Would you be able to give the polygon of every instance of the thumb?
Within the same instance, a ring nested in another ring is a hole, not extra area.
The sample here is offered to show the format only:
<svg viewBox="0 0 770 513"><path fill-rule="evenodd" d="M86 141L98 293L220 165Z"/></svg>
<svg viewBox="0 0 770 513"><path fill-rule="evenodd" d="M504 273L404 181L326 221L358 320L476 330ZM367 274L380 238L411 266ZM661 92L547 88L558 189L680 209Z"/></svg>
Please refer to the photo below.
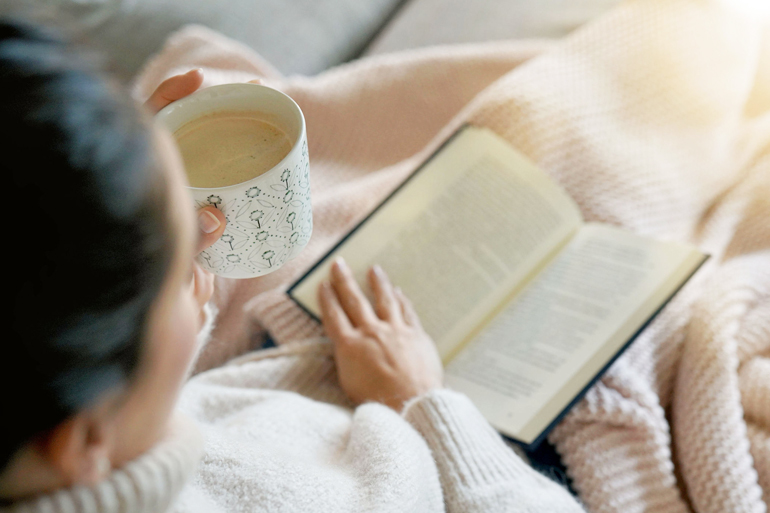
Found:
<svg viewBox="0 0 770 513"><path fill-rule="evenodd" d="M183 98L193 93L202 85L203 79L202 69L198 68L189 71L184 74L173 76L161 83L144 104L150 109L150 111L154 114L173 102Z"/></svg>
<svg viewBox="0 0 770 513"><path fill-rule="evenodd" d="M199 252L213 245L222 235L226 227L226 219L224 213L220 210L212 206L208 206L198 210L197 214L198 218L199 236L199 240L197 250Z"/></svg>

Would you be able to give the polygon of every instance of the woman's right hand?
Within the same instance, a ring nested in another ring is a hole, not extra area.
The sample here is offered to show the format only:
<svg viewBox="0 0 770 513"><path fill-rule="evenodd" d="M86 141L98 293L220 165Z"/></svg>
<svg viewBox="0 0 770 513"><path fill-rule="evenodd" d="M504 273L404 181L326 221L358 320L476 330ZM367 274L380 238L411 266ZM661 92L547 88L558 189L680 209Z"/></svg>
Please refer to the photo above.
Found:
<svg viewBox="0 0 770 513"><path fill-rule="evenodd" d="M409 301L399 289L395 289L382 269L376 266L369 270L368 277L375 299L374 306L367 300L344 261L339 259L332 265L330 281L320 284L319 293L323 326L334 344L335 357L340 385L349 397L356 403L371 401L380 402L399 412L407 400L443 386L443 367L434 342L422 328L419 320Z"/></svg>
<svg viewBox="0 0 770 513"><path fill-rule="evenodd" d="M165 107L176 101L186 97L198 90L203 83L203 74L201 69L192 69L186 73L170 77L160 84L145 103L145 107L154 115ZM196 252L199 253L214 244L224 233L226 226L226 219L224 213L212 206L202 207L197 212L199 234ZM199 306L199 327L203 326L207 315L203 306L212 298L214 290L214 275L200 267L197 263L193 263L191 285L193 295Z"/></svg>
<svg viewBox="0 0 770 513"><path fill-rule="evenodd" d="M197 211L199 234L197 246L197 252L199 253L214 244L222 235L226 227L226 219L224 213L212 206L202 207ZM213 297L215 276L201 266L195 261L192 265L193 272L191 284L194 296L199 306L199 329L204 325L207 317L204 306Z"/></svg>

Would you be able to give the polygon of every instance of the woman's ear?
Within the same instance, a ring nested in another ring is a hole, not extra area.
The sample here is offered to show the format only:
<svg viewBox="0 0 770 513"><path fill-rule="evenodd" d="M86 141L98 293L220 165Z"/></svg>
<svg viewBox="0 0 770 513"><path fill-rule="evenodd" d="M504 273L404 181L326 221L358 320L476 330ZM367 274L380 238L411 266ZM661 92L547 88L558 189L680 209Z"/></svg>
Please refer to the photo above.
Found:
<svg viewBox="0 0 770 513"><path fill-rule="evenodd" d="M111 469L110 455L111 451L109 422L94 412L86 410L73 416L61 423L40 440L39 449L43 457L60 476L64 486L79 485L92 485L105 478Z"/></svg>

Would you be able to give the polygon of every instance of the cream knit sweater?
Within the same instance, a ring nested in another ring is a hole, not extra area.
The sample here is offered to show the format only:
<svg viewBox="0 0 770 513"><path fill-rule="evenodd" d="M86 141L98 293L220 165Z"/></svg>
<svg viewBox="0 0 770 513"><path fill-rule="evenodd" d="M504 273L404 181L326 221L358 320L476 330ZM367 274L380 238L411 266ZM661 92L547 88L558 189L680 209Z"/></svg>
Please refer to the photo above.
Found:
<svg viewBox="0 0 770 513"><path fill-rule="evenodd" d="M289 302L282 291L464 121L490 127L548 171L578 202L586 219L613 223L652 237L690 241L713 257L549 437L560 452L583 502L591 512L764 512L770 492L770 40L767 0L631 0L555 45L509 42L427 49L360 60L313 77L282 77L250 49L194 26L176 35L137 81L137 96L146 96L163 77L202 65L209 84L248 80L258 74L296 99L307 116L315 223L312 242L294 262L260 280L217 285L222 318L201 358L198 369L209 368L259 343L259 333L267 329L280 344L321 334L317 325Z"/></svg>
<svg viewBox="0 0 770 513"><path fill-rule="evenodd" d="M494 512L583 512L569 493L531 469L502 440L465 396L446 390L438 390L409 402L401 416L381 404L366 404L352 410L337 383L330 344L325 340L286 344L280 348L255 352L220 368L196 376L185 387L179 408L197 423L177 419L168 439L94 488L75 488L36 498L9 509L15 513L159 513L167 510L180 513L292 512ZM203 458L195 468L201 444L196 429L203 433Z"/></svg>
<svg viewBox="0 0 770 513"><path fill-rule="evenodd" d="M534 471L509 449L465 396L446 390L436 391L407 403L402 417L381 404L365 404L353 410L336 382L336 372L329 342L323 340L287 344L279 348L252 353L228 365L196 376L186 387L180 407L198 422L206 441L205 457L190 487L184 491L172 511L218 513L247 511L388 512L578 512L583 510L567 492Z"/></svg>

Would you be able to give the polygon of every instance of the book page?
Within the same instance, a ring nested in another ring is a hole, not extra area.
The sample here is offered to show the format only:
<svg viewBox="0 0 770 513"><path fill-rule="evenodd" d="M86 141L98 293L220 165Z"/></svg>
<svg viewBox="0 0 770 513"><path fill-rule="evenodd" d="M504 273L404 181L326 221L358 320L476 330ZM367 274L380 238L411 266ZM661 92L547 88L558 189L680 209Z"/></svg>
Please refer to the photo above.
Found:
<svg viewBox="0 0 770 513"><path fill-rule="evenodd" d="M290 291L292 297L314 314L318 315L316 292L320 280L327 279L333 257L343 256L354 271L363 289L369 291L365 279L366 269L378 263L411 300L426 330L436 342L443 358L448 359L483 319L511 294L515 288L562 247L582 223L577 206L553 181L491 131L470 127L458 134L403 186Z"/></svg>
<svg viewBox="0 0 770 513"><path fill-rule="evenodd" d="M604 367L705 258L690 246L676 243L654 241L608 225L589 224L584 226L552 263L486 326L476 336L446 368L447 385L467 394L492 424L504 434L530 444L567 406Z"/></svg>

